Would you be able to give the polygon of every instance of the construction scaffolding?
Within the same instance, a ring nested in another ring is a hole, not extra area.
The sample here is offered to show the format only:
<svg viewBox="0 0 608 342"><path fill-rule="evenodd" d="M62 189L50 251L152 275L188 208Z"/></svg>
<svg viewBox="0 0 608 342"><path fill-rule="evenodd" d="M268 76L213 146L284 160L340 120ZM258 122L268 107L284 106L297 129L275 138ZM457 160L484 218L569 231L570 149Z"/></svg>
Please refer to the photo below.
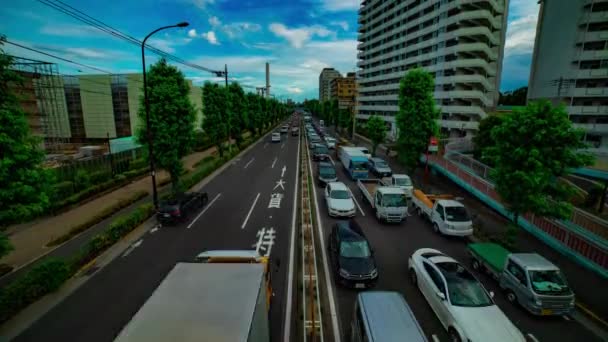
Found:
<svg viewBox="0 0 608 342"><path fill-rule="evenodd" d="M69 125L65 103L65 97L62 78L58 71L58 64L20 57L12 56L13 60L11 68L19 73L23 80L13 86L23 109L26 113L30 128L33 134L42 138L44 149L48 152L60 150L63 144L69 142L70 134Z"/></svg>

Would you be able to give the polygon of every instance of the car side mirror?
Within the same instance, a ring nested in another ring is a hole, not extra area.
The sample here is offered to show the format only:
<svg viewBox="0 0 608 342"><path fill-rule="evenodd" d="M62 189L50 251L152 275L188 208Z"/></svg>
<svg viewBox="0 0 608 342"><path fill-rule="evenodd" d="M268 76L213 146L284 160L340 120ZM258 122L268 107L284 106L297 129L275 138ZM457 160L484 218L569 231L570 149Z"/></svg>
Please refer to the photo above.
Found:
<svg viewBox="0 0 608 342"><path fill-rule="evenodd" d="M436 292L437 297L441 299L441 300L445 300L446 298L444 293L442 292Z"/></svg>

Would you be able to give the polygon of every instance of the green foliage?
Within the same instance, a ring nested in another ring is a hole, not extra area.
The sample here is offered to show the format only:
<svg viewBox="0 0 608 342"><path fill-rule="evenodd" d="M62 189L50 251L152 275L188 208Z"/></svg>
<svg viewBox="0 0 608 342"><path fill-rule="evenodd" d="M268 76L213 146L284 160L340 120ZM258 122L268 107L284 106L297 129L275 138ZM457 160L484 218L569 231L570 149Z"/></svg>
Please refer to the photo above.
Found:
<svg viewBox="0 0 608 342"><path fill-rule="evenodd" d="M225 90L217 85L209 82L206 82L203 87L202 100L203 104L204 118L202 125L203 130L212 143L216 145L220 156L223 156L224 150L224 143L228 138L227 112L225 102L226 101Z"/></svg>
<svg viewBox="0 0 608 342"><path fill-rule="evenodd" d="M495 146L495 140L493 139L491 134L493 129L498 126L502 123L502 118L498 116L494 115L490 115L480 121L479 125L479 129L477 133L473 139L474 145L474 149L473 153L475 158L490 166L494 166L494 163L492 159L492 155L485 152L485 156L483 152L484 151Z"/></svg>
<svg viewBox="0 0 608 342"><path fill-rule="evenodd" d="M368 119L366 127L367 136L372 142L372 155L376 155L377 146L385 141L387 129L386 124L383 119L378 116L374 115Z"/></svg>
<svg viewBox="0 0 608 342"><path fill-rule="evenodd" d="M43 296L56 290L70 277L70 267L66 262L61 260L49 259L36 266L24 275L3 288L0 292L0 324L5 322L20 311Z"/></svg>
<svg viewBox="0 0 608 342"><path fill-rule="evenodd" d="M1 258L10 253L14 248L7 235L2 232L0 232L0 258Z"/></svg>
<svg viewBox="0 0 608 342"><path fill-rule="evenodd" d="M492 130L492 136L496 145L483 152L491 154L496 166L491 174L497 191L507 206L516 217L520 214L530 212L540 215L558 218L566 218L572 210L568 200L571 196L571 188L564 184L555 180L566 174L567 169L589 165L592 161L591 156L578 150L586 147L581 139L583 132L574 128L563 106L554 107L547 101L532 102L523 109L503 118L503 122Z"/></svg>
<svg viewBox="0 0 608 342"><path fill-rule="evenodd" d="M109 171L105 170L99 170L101 171L97 171L90 174L90 179L91 183L96 184L107 181L111 178L111 174Z"/></svg>
<svg viewBox="0 0 608 342"><path fill-rule="evenodd" d="M426 71L421 69L415 69L408 72L400 81L399 100L399 111L396 117L396 122L399 134L397 140L397 148L399 159L408 168L413 172L419 161L420 155L426 151L431 136L436 135L438 131L436 121L439 115L433 96L434 86L434 80L432 75Z"/></svg>
<svg viewBox="0 0 608 342"><path fill-rule="evenodd" d="M144 158L136 158L138 159L134 159L129 162L129 170L140 170L140 169L149 167L149 161Z"/></svg>
<svg viewBox="0 0 608 342"><path fill-rule="evenodd" d="M499 105L518 106L525 106L526 104L528 87L522 87L512 91L508 91L504 93L499 93Z"/></svg>
<svg viewBox="0 0 608 342"><path fill-rule="evenodd" d="M64 182L57 183L53 185L53 190L54 198L55 200L59 200L64 199L74 194L75 189L74 184L73 182L69 181L62 181Z"/></svg>
<svg viewBox="0 0 608 342"><path fill-rule="evenodd" d="M77 191L78 190L82 190L87 188L91 186L91 179L89 174L86 170L82 169L78 169L74 177L74 185Z"/></svg>
<svg viewBox="0 0 608 342"><path fill-rule="evenodd" d="M49 199L51 179L50 173L42 168L41 164L44 159L44 153L40 147L40 140L31 134L26 116L21 107L11 85L21 83L21 78L10 68L13 58L7 55L0 49L0 180L0 226L6 226L11 223L24 222L45 212L50 203ZM4 38L0 37L0 47Z"/></svg>
<svg viewBox="0 0 608 342"><path fill-rule="evenodd" d="M161 59L147 71L147 89L150 107L150 117L154 155L157 167L164 169L169 172L174 191L177 190L180 175L183 169L182 158L190 152L194 144L194 126L196 111L189 98L190 88L184 77L183 73L175 67L168 64L165 59ZM145 125L141 125L137 133L138 143L147 144L147 133ZM142 96L138 113L141 122L145 122L146 116L144 100Z"/></svg>
<svg viewBox="0 0 608 342"><path fill-rule="evenodd" d="M589 190L589 191L585 199L584 206L587 208L592 208L597 205L598 202L603 194L603 190L601 187L595 186Z"/></svg>

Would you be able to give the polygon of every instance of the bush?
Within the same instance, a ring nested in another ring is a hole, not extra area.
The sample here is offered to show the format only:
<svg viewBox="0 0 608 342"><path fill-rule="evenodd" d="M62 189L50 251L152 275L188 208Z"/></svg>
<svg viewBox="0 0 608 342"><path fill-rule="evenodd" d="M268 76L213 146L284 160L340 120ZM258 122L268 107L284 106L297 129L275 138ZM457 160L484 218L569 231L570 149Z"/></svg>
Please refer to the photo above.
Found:
<svg viewBox="0 0 608 342"><path fill-rule="evenodd" d="M15 280L1 290L0 295L0 323L5 322L20 311L43 296L56 290L70 277L70 268L66 261L50 259L45 261L28 272L23 276Z"/></svg>
<svg viewBox="0 0 608 342"><path fill-rule="evenodd" d="M142 158L136 158L138 159L131 160L129 163L129 170L138 170L149 167L148 161L146 159Z"/></svg>
<svg viewBox="0 0 608 342"><path fill-rule="evenodd" d="M58 200L67 198L68 197L74 194L74 183L70 181L62 181L64 182L60 182L53 185L53 190L54 198Z"/></svg>
<svg viewBox="0 0 608 342"><path fill-rule="evenodd" d="M205 163L215 158L213 155L210 155L203 158L194 164L194 168L196 168Z"/></svg>
<svg viewBox="0 0 608 342"><path fill-rule="evenodd" d="M130 179L138 177L147 173L149 169L147 166L144 166L143 168L131 170L126 172L122 173L126 178Z"/></svg>
<svg viewBox="0 0 608 342"><path fill-rule="evenodd" d="M92 226L100 222L109 217L118 211L149 195L147 191L143 190L135 193L130 197L119 201L113 205L103 210L83 223L72 227L69 232L50 241L46 246L55 246L69 240L78 234L88 229Z"/></svg>
<svg viewBox="0 0 608 342"><path fill-rule="evenodd" d="M115 176L115 178L118 183L122 183L127 181L127 176L126 176L122 174L119 174Z"/></svg>
<svg viewBox="0 0 608 342"><path fill-rule="evenodd" d="M598 202L603 194L603 190L601 187L593 186L589 191L586 197L584 205L588 208L591 208L597 205Z"/></svg>
<svg viewBox="0 0 608 342"><path fill-rule="evenodd" d="M85 189L91 186L91 181L89 173L87 171L83 169L78 169L74 177L74 187L75 185L76 190L80 190Z"/></svg>
<svg viewBox="0 0 608 342"><path fill-rule="evenodd" d="M90 180L92 184L96 184L104 182L110 179L111 177L111 173L105 170L100 170L102 171L96 171L90 174Z"/></svg>

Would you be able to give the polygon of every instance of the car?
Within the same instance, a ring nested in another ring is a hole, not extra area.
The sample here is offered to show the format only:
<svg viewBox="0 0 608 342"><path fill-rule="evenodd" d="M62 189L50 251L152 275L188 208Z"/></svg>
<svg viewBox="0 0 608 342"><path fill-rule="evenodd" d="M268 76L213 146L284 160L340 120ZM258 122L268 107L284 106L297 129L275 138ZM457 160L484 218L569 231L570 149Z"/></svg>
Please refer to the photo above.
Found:
<svg viewBox="0 0 608 342"><path fill-rule="evenodd" d="M355 205L350 192L344 183L340 182L329 182L326 187L324 194L329 216L334 217L353 217L356 213Z"/></svg>
<svg viewBox="0 0 608 342"><path fill-rule="evenodd" d="M378 271L374 257L374 253L360 226L353 220L348 221L338 221L332 228L328 241L329 252L332 265L337 281L344 286L359 289L370 288L374 286L378 279Z"/></svg>
<svg viewBox="0 0 608 342"><path fill-rule="evenodd" d="M319 162L317 166L317 178L319 186L324 186L328 183L333 182L337 182L338 180L335 168L331 163L327 162Z"/></svg>
<svg viewBox="0 0 608 342"><path fill-rule="evenodd" d="M388 164L384 160L380 158L374 157L375 158L370 158L368 164L368 168L372 173L378 177L382 178L383 177L389 177L392 175L392 171Z"/></svg>
<svg viewBox="0 0 608 342"><path fill-rule="evenodd" d="M283 125L280 129L280 133L283 134L287 134L289 131L289 126L287 125Z"/></svg>
<svg viewBox="0 0 608 342"><path fill-rule="evenodd" d="M325 139L326 144L329 149L335 149L336 147L336 139L332 138L333 137L326 136Z"/></svg>
<svg viewBox="0 0 608 342"><path fill-rule="evenodd" d="M318 145L321 145L322 143L322 141L318 136L316 137L309 138L309 147L311 150Z"/></svg>
<svg viewBox="0 0 608 342"><path fill-rule="evenodd" d="M329 155L329 151L326 145L322 144L317 144L312 150L312 157L313 161L317 161L322 160L327 161L330 159Z"/></svg>
<svg viewBox="0 0 608 342"><path fill-rule="evenodd" d="M295 126L291 128L291 135L294 136L298 136L299 134L299 128Z"/></svg>
<svg viewBox="0 0 608 342"><path fill-rule="evenodd" d="M469 341L522 342L527 341L521 332L496 305L493 300L493 293L487 291L475 276L457 261L437 250L429 248L422 248L414 252L408 261L409 276L413 285L417 286L448 333L451 341L464 342Z"/></svg>
<svg viewBox="0 0 608 342"><path fill-rule="evenodd" d="M273 132L271 136L271 142L281 142L281 134L278 132Z"/></svg>
<svg viewBox="0 0 608 342"><path fill-rule="evenodd" d="M188 217L191 212L204 206L208 201L208 194L205 192L189 192L179 194L169 199L161 201L157 213L156 212L157 221L162 224L175 224L183 221Z"/></svg>

